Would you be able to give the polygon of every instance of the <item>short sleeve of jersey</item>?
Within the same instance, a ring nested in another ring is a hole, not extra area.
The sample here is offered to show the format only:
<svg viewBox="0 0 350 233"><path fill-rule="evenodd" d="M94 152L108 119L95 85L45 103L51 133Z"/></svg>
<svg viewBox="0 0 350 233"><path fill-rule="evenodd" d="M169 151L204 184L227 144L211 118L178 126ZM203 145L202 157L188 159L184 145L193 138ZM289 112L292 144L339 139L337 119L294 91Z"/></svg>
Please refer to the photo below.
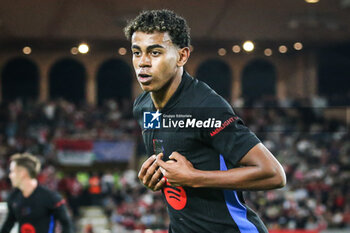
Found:
<svg viewBox="0 0 350 233"><path fill-rule="evenodd" d="M259 143L261 142L256 136L243 122L234 112L231 106L221 97L217 95L210 95L204 102L202 106L207 110L203 111L207 118L209 118L221 121L221 126L217 125L209 130L202 131L202 135L205 141L209 144L219 153L223 156L229 168L233 168L249 150Z"/></svg>

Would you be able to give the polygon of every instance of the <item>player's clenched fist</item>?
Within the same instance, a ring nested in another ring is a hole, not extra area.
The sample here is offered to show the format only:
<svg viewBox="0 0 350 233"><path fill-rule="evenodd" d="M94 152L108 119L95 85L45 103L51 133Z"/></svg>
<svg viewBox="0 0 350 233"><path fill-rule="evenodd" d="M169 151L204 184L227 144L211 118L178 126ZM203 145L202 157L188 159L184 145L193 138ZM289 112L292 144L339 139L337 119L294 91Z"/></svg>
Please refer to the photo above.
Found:
<svg viewBox="0 0 350 233"><path fill-rule="evenodd" d="M163 187L165 183L165 179L162 174L156 162L156 155L153 155L147 159L142 165L138 175L138 177L143 184L145 186L150 189L154 191L158 191L159 190Z"/></svg>
<svg viewBox="0 0 350 233"><path fill-rule="evenodd" d="M173 152L169 157L170 160L169 160L165 162L162 160L163 155L158 153L157 157L156 162L159 167L159 169L162 173L167 179L168 182L173 186L192 186L194 181L193 177L194 177L195 172L197 171L193 166L191 162L186 159L186 157L177 152Z"/></svg>

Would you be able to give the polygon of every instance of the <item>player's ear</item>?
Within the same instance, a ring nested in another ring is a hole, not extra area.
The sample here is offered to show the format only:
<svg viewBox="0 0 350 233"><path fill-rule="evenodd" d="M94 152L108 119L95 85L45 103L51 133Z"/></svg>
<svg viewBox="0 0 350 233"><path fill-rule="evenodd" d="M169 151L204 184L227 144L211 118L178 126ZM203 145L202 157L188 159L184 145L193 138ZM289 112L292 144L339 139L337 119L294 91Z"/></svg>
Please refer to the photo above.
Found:
<svg viewBox="0 0 350 233"><path fill-rule="evenodd" d="M188 59L190 55L190 48L188 47L183 47L185 48L180 48L178 51L179 55L177 63L177 66L180 67L184 66L187 62Z"/></svg>

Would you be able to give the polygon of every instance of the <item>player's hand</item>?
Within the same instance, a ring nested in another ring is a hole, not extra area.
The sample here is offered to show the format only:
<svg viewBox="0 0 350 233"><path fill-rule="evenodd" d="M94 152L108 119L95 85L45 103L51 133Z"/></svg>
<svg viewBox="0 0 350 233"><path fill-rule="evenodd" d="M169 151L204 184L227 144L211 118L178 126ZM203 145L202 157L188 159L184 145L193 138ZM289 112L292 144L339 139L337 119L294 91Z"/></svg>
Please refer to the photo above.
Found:
<svg viewBox="0 0 350 233"><path fill-rule="evenodd" d="M143 163L141 168L138 174L138 177L145 187L146 187L154 191L158 191L159 190L164 186L166 182L165 179L162 174L157 163L156 162L156 155L153 155L150 157ZM162 152L161 155L163 156ZM160 155L159 153L158 156Z"/></svg>
<svg viewBox="0 0 350 233"><path fill-rule="evenodd" d="M166 178L169 183L173 186L190 186L192 185L191 181L192 175L195 171L195 169L190 161L187 160L184 156L177 152L173 152L169 157L170 160L169 160L165 162L162 160L163 154L158 154L157 157L156 162L159 167L159 169Z"/></svg>

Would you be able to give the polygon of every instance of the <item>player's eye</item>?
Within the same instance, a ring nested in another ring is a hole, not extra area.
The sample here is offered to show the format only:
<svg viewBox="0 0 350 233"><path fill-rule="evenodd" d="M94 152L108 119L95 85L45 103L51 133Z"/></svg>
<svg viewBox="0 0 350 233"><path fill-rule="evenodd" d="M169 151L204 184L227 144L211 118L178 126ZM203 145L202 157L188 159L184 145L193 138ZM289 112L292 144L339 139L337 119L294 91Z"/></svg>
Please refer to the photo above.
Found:
<svg viewBox="0 0 350 233"><path fill-rule="evenodd" d="M140 56L141 52L138 51L134 51L132 52L133 56Z"/></svg>
<svg viewBox="0 0 350 233"><path fill-rule="evenodd" d="M151 54L153 56L159 56L161 53L158 51L152 51Z"/></svg>

